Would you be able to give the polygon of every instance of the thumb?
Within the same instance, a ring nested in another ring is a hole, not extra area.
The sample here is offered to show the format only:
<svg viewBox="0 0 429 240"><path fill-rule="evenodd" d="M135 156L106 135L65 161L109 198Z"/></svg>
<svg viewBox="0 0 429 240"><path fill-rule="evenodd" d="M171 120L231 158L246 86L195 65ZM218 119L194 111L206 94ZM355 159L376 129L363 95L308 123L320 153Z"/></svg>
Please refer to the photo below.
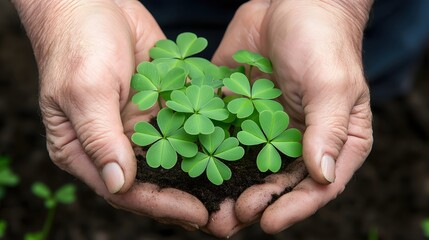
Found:
<svg viewBox="0 0 429 240"><path fill-rule="evenodd" d="M83 150L93 162L110 193L125 192L130 188L134 181L136 172L136 159L130 141L124 133L123 125L120 114L120 101L119 92L108 86L109 84L93 86L87 82L83 83L75 84L69 91L71 97L68 103L63 108L65 113L69 118L75 131Z"/></svg>
<svg viewBox="0 0 429 240"><path fill-rule="evenodd" d="M346 83L336 84L319 84L320 88L314 86L307 92L307 96L313 96L308 104L304 104L304 108L306 128L303 138L303 158L309 173L312 178L316 181L323 184L331 183L335 181L336 160L340 152L348 137L348 127L351 111L353 105L352 94L347 94L347 87ZM322 94L327 92L333 94ZM305 101L305 96L302 100Z"/></svg>

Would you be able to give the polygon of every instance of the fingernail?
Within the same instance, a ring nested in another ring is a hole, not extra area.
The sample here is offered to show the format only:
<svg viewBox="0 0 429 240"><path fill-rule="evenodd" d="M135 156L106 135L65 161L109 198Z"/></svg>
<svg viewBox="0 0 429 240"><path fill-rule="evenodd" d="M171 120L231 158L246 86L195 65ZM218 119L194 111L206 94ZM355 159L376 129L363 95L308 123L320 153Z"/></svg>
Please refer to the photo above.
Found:
<svg viewBox="0 0 429 240"><path fill-rule="evenodd" d="M114 162L111 162L106 164L102 170L101 175L104 181L109 192L113 194L118 192L122 187L123 186L125 181L124 174L121 168L118 164Z"/></svg>
<svg viewBox="0 0 429 240"><path fill-rule="evenodd" d="M328 155L324 155L322 158L321 163L322 173L325 179L331 183L333 183L335 180L335 161L332 157Z"/></svg>

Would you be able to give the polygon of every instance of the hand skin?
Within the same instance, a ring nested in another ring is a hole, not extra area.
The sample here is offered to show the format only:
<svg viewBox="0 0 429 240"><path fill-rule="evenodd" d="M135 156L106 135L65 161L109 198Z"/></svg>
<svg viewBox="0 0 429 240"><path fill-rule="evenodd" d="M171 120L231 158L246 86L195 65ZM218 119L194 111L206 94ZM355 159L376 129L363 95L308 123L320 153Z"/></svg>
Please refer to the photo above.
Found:
<svg viewBox="0 0 429 240"><path fill-rule="evenodd" d="M240 7L230 25L213 59L216 64L232 66L236 65L230 56L238 50L243 49L258 52L271 59L277 84L283 91L285 96L281 99L291 119L292 125L305 131L303 137L303 159L310 174L290 191L268 206L272 194L282 192L291 182L289 174L275 174L267 179L267 183L251 187L244 192L235 203L229 201L224 205L234 205L220 214L235 220L229 229L221 229L229 237L243 227L259 220L262 229L268 233L275 234L315 213L319 209L342 192L355 171L362 165L372 147L372 115L370 109L368 88L363 75L361 53L363 30L373 1L367 0L352 1L340 0L331 1L313 0L309 1L287 0L253 0Z"/></svg>
<svg viewBox="0 0 429 240"><path fill-rule="evenodd" d="M147 119L156 114L156 110L148 111L142 116L130 101L130 80L137 63L149 59L148 51L156 41L165 37L154 19L137 0L61 0L53 1L15 0L14 2L32 43L39 69L40 79L40 105L46 130L47 145L50 156L56 165L80 179L115 207L154 218L161 222L177 224L187 229L195 229L206 225L208 218L207 210L199 200L190 194L174 189L159 189L156 185L135 183L136 161L129 137L133 130L133 126L137 121Z"/></svg>

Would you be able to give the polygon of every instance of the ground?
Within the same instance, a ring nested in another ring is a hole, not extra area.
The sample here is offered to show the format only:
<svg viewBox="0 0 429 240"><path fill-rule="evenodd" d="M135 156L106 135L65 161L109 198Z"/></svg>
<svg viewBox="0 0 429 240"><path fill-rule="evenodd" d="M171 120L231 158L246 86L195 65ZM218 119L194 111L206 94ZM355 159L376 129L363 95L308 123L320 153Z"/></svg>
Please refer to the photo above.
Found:
<svg viewBox="0 0 429 240"><path fill-rule="evenodd" d="M21 239L24 233L40 229L46 215L42 201L34 197L30 190L31 182L43 181L54 189L65 183L74 183L77 187L77 200L73 205L59 206L50 239L139 239L143 240L166 239L176 240L183 239L213 239L202 232L187 232L177 227L169 226L113 208L78 180L57 168L50 160L45 145L44 132L37 101L37 71L31 48L17 17L8 1L0 1L0 154L7 155L13 159L12 167L22 177L18 187L8 189L6 197L0 203L0 219L7 219L9 226L5 239ZM407 96L374 108L374 144L372 152L362 168L358 171L340 196L309 218L274 236L265 235L256 224L237 234L234 239L367 239L370 231L378 230L379 239L424 239L420 224L429 214L429 110L429 61L427 56L421 64L413 91Z"/></svg>

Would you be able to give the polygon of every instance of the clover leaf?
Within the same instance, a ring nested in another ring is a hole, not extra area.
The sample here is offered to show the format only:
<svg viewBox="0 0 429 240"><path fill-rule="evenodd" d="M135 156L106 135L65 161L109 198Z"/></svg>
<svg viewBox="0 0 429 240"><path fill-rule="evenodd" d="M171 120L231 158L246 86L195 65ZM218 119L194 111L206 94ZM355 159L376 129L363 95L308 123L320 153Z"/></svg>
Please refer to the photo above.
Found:
<svg viewBox="0 0 429 240"><path fill-rule="evenodd" d="M224 102L218 97L214 95L214 89L211 87L206 85L198 86L193 85L188 87L187 87L185 92L183 91L176 90L171 93L171 100L166 102L167 107L177 112L185 113L189 113L192 115L184 122L184 129L187 133L192 135L205 134L209 134L213 133L215 129L212 120L216 120L221 121L227 119L230 113L224 108Z"/></svg>
<svg viewBox="0 0 429 240"><path fill-rule="evenodd" d="M164 65L155 66L155 64L148 62L144 62L139 64L137 68L138 73L134 74L131 80L131 87L139 92L132 97L132 102L138 105L140 110L146 110L150 108L158 101L161 109L160 98L160 94L166 92L178 89L183 88L185 81L187 75L184 69L180 68L176 68L168 69L168 66Z"/></svg>
<svg viewBox="0 0 429 240"><path fill-rule="evenodd" d="M156 43L155 47L150 49L150 56L153 60L152 62L156 64L161 64L161 63L169 65L171 67L179 67L184 69L188 72L190 77L193 78L203 77L205 69L210 68L214 66L211 62L206 59L198 57L190 57L204 50L207 46L207 41L205 38L199 37L192 33L186 32L181 34L177 36L176 42L169 40L161 40Z"/></svg>
<svg viewBox="0 0 429 240"><path fill-rule="evenodd" d="M197 137L187 134L184 130L182 126L185 119L185 115L178 113L173 113L172 109L165 108L157 114L157 122L160 132L153 126L150 123L142 121L137 123L134 128L135 132L131 138L134 143L140 146L144 146L151 145L148 150L146 156L147 162L150 167L155 168L161 166L166 169L171 169L177 162L177 156L176 152L185 157L194 157L198 150L197 145L194 143Z"/></svg>
<svg viewBox="0 0 429 240"><path fill-rule="evenodd" d="M245 50L239 50L233 55L233 59L239 63L242 63L257 67L259 70L265 73L271 74L273 72L272 69L272 65L270 60L257 53L252 52Z"/></svg>
<svg viewBox="0 0 429 240"><path fill-rule="evenodd" d="M253 113L255 108L259 112L267 110L275 111L279 111L283 110L282 105L278 102L270 99L278 98L281 94L281 90L274 88L274 83L267 79L259 79L254 82L251 90L250 83L248 79L244 74L240 73L233 73L229 78L224 78L224 84L228 89L237 94L244 96L245 97L237 98L228 103L227 108L232 113L237 114L237 118L244 118L248 117Z"/></svg>
<svg viewBox="0 0 429 240"><path fill-rule="evenodd" d="M259 118L260 126L252 120L245 120L241 126L242 130L236 136L243 145L252 146L254 145L265 144L264 146L258 154L257 159L257 163L258 169L262 172L270 171L275 172L279 171L281 164L281 158L278 152L279 151L285 155L291 157L299 157L302 153L302 143L301 145L302 136L301 132L294 128L287 129L289 122L289 117L285 112L281 111L271 112L273 111L264 111L260 113Z"/></svg>
<svg viewBox="0 0 429 240"><path fill-rule="evenodd" d="M229 137L225 139L225 132L219 127L215 127L215 130L210 135L199 135L199 142L202 144L203 152L198 152L195 157L183 159L181 166L182 170L194 178L200 176L205 171L208 179L215 185L221 185L224 180L229 180L232 175L230 168L219 159L230 161L235 161L241 159L244 154L244 149L239 144L238 140L234 137Z"/></svg>

